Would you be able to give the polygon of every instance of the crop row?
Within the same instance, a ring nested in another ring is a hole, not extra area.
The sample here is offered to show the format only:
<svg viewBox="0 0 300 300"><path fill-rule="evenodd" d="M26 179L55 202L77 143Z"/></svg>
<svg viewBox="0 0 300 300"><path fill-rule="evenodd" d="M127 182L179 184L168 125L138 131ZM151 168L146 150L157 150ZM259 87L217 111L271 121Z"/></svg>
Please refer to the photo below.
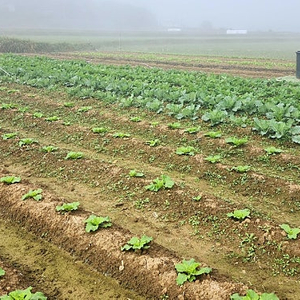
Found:
<svg viewBox="0 0 300 300"><path fill-rule="evenodd" d="M298 101L300 93L298 85L284 81L253 79L247 79L236 77L172 70L150 69L141 67L93 65L83 61L63 61L40 57L33 58L8 55L1 55L0 60L2 67L0 80L4 82L12 82L24 84L34 87L52 89L66 89L69 95L83 99L90 98L98 99L107 103L118 103L123 107L137 107L158 113L165 113L177 119L186 119L195 120L199 118L213 126L224 123L228 123L243 127L250 126L261 135L265 135L275 139L288 139L300 143L300 107Z"/></svg>

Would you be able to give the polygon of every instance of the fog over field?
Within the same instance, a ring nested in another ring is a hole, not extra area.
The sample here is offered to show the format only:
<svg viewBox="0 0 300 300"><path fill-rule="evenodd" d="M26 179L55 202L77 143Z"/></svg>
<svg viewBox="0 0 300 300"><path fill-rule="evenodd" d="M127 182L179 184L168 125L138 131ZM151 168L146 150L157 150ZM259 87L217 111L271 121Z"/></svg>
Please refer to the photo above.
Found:
<svg viewBox="0 0 300 300"><path fill-rule="evenodd" d="M70 29L119 30L157 30L165 28L176 28L187 29L196 28L208 31L219 29L243 29L251 31L281 31L300 32L300 0L187 0L48 0L0 0L0 28Z"/></svg>

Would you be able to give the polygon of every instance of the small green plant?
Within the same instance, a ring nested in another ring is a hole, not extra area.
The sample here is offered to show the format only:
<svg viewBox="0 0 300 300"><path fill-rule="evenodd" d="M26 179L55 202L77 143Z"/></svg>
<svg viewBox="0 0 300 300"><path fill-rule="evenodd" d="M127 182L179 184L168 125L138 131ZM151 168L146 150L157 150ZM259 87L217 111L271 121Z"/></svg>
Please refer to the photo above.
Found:
<svg viewBox="0 0 300 300"><path fill-rule="evenodd" d="M132 177L144 177L144 173L136 171L137 170L130 170L129 172L129 176Z"/></svg>
<svg viewBox="0 0 300 300"><path fill-rule="evenodd" d="M130 121L135 122L141 122L142 120L140 117L136 116L137 117L132 117L131 116Z"/></svg>
<svg viewBox="0 0 300 300"><path fill-rule="evenodd" d="M199 132L200 131L200 127L190 127L188 128L187 128L183 131L190 134L195 134Z"/></svg>
<svg viewBox="0 0 300 300"><path fill-rule="evenodd" d="M148 204L150 202L149 198L144 198L146 199L140 199L134 202L134 206L136 209L140 209L144 208L145 204Z"/></svg>
<svg viewBox="0 0 300 300"><path fill-rule="evenodd" d="M181 124L178 122L172 122L174 123L169 123L168 125L168 129L169 128L174 130L175 129L180 129L181 128Z"/></svg>
<svg viewBox="0 0 300 300"><path fill-rule="evenodd" d="M5 270L0 267L0 277L4 276L6 272L5 271Z"/></svg>
<svg viewBox="0 0 300 300"><path fill-rule="evenodd" d="M76 111L79 112L86 112L92 109L92 107L90 106L84 106L80 108Z"/></svg>
<svg viewBox="0 0 300 300"><path fill-rule="evenodd" d="M20 147L30 145L36 143L37 143L39 142L31 138L24 138L19 141L19 145Z"/></svg>
<svg viewBox="0 0 300 300"><path fill-rule="evenodd" d="M21 179L20 177L11 176L8 176L0 178L0 182L2 182L6 184L11 184L18 183L22 180Z"/></svg>
<svg viewBox="0 0 300 300"><path fill-rule="evenodd" d="M114 133L112 136L115 138L126 138L130 137L130 134L126 133L116 132L118 133Z"/></svg>
<svg viewBox="0 0 300 300"><path fill-rule="evenodd" d="M154 147L159 145L160 141L157 139L153 140L146 141L146 144L150 146L150 147Z"/></svg>
<svg viewBox="0 0 300 300"><path fill-rule="evenodd" d="M89 218L84 221L86 224L85 231L88 232L95 231L99 229L100 228L107 228L112 226L112 224L110 219L108 216L104 217L98 217L94 215L90 215Z"/></svg>
<svg viewBox="0 0 300 300"><path fill-rule="evenodd" d="M108 129L104 127L94 127L96 128L92 128L92 132L95 133L99 133L97 134L104 133L108 132Z"/></svg>
<svg viewBox="0 0 300 300"><path fill-rule="evenodd" d="M17 133L7 133L2 135L3 140L6 140L11 139L17 136Z"/></svg>
<svg viewBox="0 0 300 300"><path fill-rule="evenodd" d="M292 228L287 224L281 224L280 227L282 229L287 233L287 237L290 239L297 239L297 235L300 233L300 229L298 228Z"/></svg>
<svg viewBox="0 0 300 300"><path fill-rule="evenodd" d="M243 145L247 143L248 142L248 138L242 138L230 137L225 140L226 142L226 143L234 145L236 147L242 146Z"/></svg>
<svg viewBox="0 0 300 300"><path fill-rule="evenodd" d="M53 116L45 118L46 121L50 122L54 122L59 120L59 117L55 116Z"/></svg>
<svg viewBox="0 0 300 300"><path fill-rule="evenodd" d="M278 154L283 152L283 150L275 147L273 146L269 146L271 147L267 147L263 149L267 152L267 156L268 155Z"/></svg>
<svg viewBox="0 0 300 300"><path fill-rule="evenodd" d="M42 152L51 153L49 152L54 152L58 150L58 147L53 146L49 145L50 146L43 146L41 149Z"/></svg>
<svg viewBox="0 0 300 300"><path fill-rule="evenodd" d="M251 168L250 166L246 165L244 166L237 166L230 168L230 171L235 171L239 173L244 173L248 172Z"/></svg>
<svg viewBox="0 0 300 300"><path fill-rule="evenodd" d="M63 106L64 104L64 107L74 107L74 103L72 102L64 102Z"/></svg>
<svg viewBox="0 0 300 300"><path fill-rule="evenodd" d="M135 250L134 251L140 250L144 250L150 248L149 243L154 239L151 237L149 237L145 235L143 235L140 239L137 237L133 237L120 249L123 251Z"/></svg>
<svg viewBox="0 0 300 300"><path fill-rule="evenodd" d="M37 292L33 294L31 291L32 289L32 287L28 287L27 289L23 290L16 290L11 292L7 295L0 296L0 300L41 300L47 300L47 297L41 292Z"/></svg>
<svg viewBox="0 0 300 300"><path fill-rule="evenodd" d="M223 134L219 131L211 131L206 133L203 135L211 138L220 138L222 135Z"/></svg>
<svg viewBox="0 0 300 300"><path fill-rule="evenodd" d="M177 148L176 153L178 155L187 155L194 156L195 154L195 148L190 146L186 147L181 147Z"/></svg>
<svg viewBox="0 0 300 300"><path fill-rule="evenodd" d="M258 294L254 291L250 289L248 290L247 291L246 296L240 296L240 295L236 293L232 295L231 294L230 300L279 300L279 298L273 293L264 293L260 295Z"/></svg>
<svg viewBox="0 0 300 300"><path fill-rule="evenodd" d="M82 152L70 152L66 155L65 159L69 160L70 159L80 159L84 157L82 156L84 156Z"/></svg>
<svg viewBox="0 0 300 300"><path fill-rule="evenodd" d="M199 276L203 274L209 274L212 270L211 268L207 267L202 268L198 269L201 263L195 262L194 258L189 260L184 260L180 263L175 265L175 268L178 273L176 281L178 285L182 285L187 281L191 282L196 280L196 276Z"/></svg>
<svg viewBox="0 0 300 300"><path fill-rule="evenodd" d="M71 203L64 203L64 204L60 206L56 206L56 211L61 212L67 212L77 210L80 204L79 202L73 202Z"/></svg>
<svg viewBox="0 0 300 300"><path fill-rule="evenodd" d="M217 163L220 162L222 157L219 155L213 155L209 156L203 159L209 162L215 164L213 163Z"/></svg>
<svg viewBox="0 0 300 300"><path fill-rule="evenodd" d="M192 198L192 200L196 202L198 202L202 199L202 195L199 195Z"/></svg>
<svg viewBox="0 0 300 300"><path fill-rule="evenodd" d="M34 200L39 201L42 199L42 189L39 189L35 190L30 190L29 192L22 196L22 200L25 200L29 198L33 198Z"/></svg>
<svg viewBox="0 0 300 300"><path fill-rule="evenodd" d="M248 209L245 209L241 210L234 210L234 212L229 213L228 212L227 217L236 219L241 220L243 220L250 215L250 210Z"/></svg>
<svg viewBox="0 0 300 300"><path fill-rule="evenodd" d="M174 182L169 176L165 175L161 175L161 176L153 180L153 183L149 184L151 185L146 186L146 189L152 191L156 192L163 188L170 189L174 186L175 183Z"/></svg>
<svg viewBox="0 0 300 300"><path fill-rule="evenodd" d="M45 115L44 114L39 112L35 112L33 115L34 118L41 118Z"/></svg>

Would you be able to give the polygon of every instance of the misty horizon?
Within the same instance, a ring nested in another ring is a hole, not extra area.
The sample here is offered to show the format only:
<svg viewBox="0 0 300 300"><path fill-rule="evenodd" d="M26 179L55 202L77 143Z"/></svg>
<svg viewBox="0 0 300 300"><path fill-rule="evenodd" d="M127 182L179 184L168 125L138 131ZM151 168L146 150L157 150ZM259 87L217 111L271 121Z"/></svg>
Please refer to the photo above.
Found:
<svg viewBox="0 0 300 300"><path fill-rule="evenodd" d="M210 31L221 29L241 29L253 31L300 32L300 19L298 15L300 8L300 2L294 0L278 1L260 0L246 0L242 1L230 0L225 1L219 0L204 1L198 0L175 1L167 0L87 0L83 1L59 0L46 1L30 0L0 0L0 29L11 28L56 29L119 30L155 30L167 28L194 29L199 29Z"/></svg>

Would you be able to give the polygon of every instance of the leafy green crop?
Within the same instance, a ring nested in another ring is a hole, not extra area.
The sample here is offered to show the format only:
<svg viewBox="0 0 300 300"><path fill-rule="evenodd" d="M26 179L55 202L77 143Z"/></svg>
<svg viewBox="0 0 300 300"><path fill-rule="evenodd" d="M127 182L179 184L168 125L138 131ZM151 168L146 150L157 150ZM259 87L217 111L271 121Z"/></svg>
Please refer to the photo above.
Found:
<svg viewBox="0 0 300 300"><path fill-rule="evenodd" d="M53 116L45 118L46 121L50 122L54 122L59 120L59 117L55 116Z"/></svg>
<svg viewBox="0 0 300 300"><path fill-rule="evenodd" d="M271 147L267 147L263 149L267 152L267 156L268 155L278 154L283 152L283 150L275 147L273 146L269 146Z"/></svg>
<svg viewBox="0 0 300 300"><path fill-rule="evenodd" d="M69 160L67 159L80 159L84 157L82 156L84 156L82 152L69 152L65 158L65 159Z"/></svg>
<svg viewBox="0 0 300 300"><path fill-rule="evenodd" d="M298 228L292 228L287 224L281 224L280 227L281 228L286 232L289 239L297 239L297 235L300 233L300 229Z"/></svg>
<svg viewBox="0 0 300 300"><path fill-rule="evenodd" d="M44 114L39 112L35 112L33 115L34 118L41 118L45 115Z"/></svg>
<svg viewBox="0 0 300 300"><path fill-rule="evenodd" d="M136 116L137 117L132 117L131 116L130 121L135 122L140 122L143 120L141 118Z"/></svg>
<svg viewBox="0 0 300 300"><path fill-rule="evenodd" d="M206 133L205 132L204 136L207 136L211 138L220 138L222 135L223 134L219 131L211 131Z"/></svg>
<svg viewBox="0 0 300 300"><path fill-rule="evenodd" d="M92 128L92 132L95 133L104 133L108 132L108 129L104 127L94 127L96 128Z"/></svg>
<svg viewBox="0 0 300 300"><path fill-rule="evenodd" d="M199 132L200 131L200 127L191 127L187 128L183 131L188 133L191 134L195 134Z"/></svg>
<svg viewBox="0 0 300 300"><path fill-rule="evenodd" d="M64 203L64 204L60 206L56 206L56 211L61 212L59 211L63 212L67 212L77 210L80 204L79 202L73 202L71 203Z"/></svg>
<svg viewBox="0 0 300 300"><path fill-rule="evenodd" d="M0 266L0 277L4 276L6 272L5 273L5 269L4 271Z"/></svg>
<svg viewBox="0 0 300 300"><path fill-rule="evenodd" d="M6 140L11 139L17 136L17 133L7 133L2 135L3 140Z"/></svg>
<svg viewBox="0 0 300 300"><path fill-rule="evenodd" d="M86 112L92 109L92 107L90 106L84 106L80 108L76 111L79 112Z"/></svg>
<svg viewBox="0 0 300 300"><path fill-rule="evenodd" d="M194 156L195 154L195 148L190 146L186 147L181 147L177 148L176 153L178 155L187 155Z"/></svg>
<svg viewBox="0 0 300 300"><path fill-rule="evenodd" d="M34 200L39 201L42 199L42 189L39 189L35 190L30 190L29 192L22 196L22 200L25 200L29 198L33 198Z"/></svg>
<svg viewBox="0 0 300 300"><path fill-rule="evenodd" d="M174 130L175 129L180 129L181 127L181 123L177 122L172 122L174 123L169 123L168 125L168 129L169 128Z"/></svg>
<svg viewBox="0 0 300 300"><path fill-rule="evenodd" d="M175 183L174 182L169 176L165 175L161 175L161 176L153 180L153 183L149 184L151 185L146 186L146 189L152 191L156 192L163 188L170 189L174 186Z"/></svg>
<svg viewBox="0 0 300 300"><path fill-rule="evenodd" d="M27 289L23 290L16 290L11 292L7 295L0 296L0 300L47 300L47 298L43 293L39 292L34 293L33 295L32 291L31 293L32 287L28 287Z"/></svg>
<svg viewBox="0 0 300 300"><path fill-rule="evenodd" d="M48 146L43 146L41 149L42 152L44 152L48 153L53 152L58 150L58 147L57 147L50 145Z"/></svg>
<svg viewBox="0 0 300 300"><path fill-rule="evenodd" d="M145 235L143 235L140 239L137 237L133 237L122 247L121 248L122 251L135 250L133 251L140 250L144 250L150 248L149 243L154 239L151 237L149 237Z"/></svg>
<svg viewBox="0 0 300 300"><path fill-rule="evenodd" d="M127 133L117 132L118 133L114 133L112 136L115 138L127 138L131 136L131 135Z"/></svg>
<svg viewBox="0 0 300 300"><path fill-rule="evenodd" d="M183 283L187 281L191 282L196 280L196 276L199 276L203 274L209 274L212 270L211 268L207 267L202 268L198 269L199 265L201 264L197 262L196 263L194 259L190 259L189 261L185 260L182 261L182 263L176 264L175 267L178 273L176 281L178 285L182 285Z"/></svg>
<svg viewBox="0 0 300 300"><path fill-rule="evenodd" d="M144 173L140 172L138 172L135 170L130 170L129 175L131 177L144 177Z"/></svg>
<svg viewBox="0 0 300 300"><path fill-rule="evenodd" d="M150 146L150 147L154 147L159 145L160 141L157 139L153 140L146 141L146 144Z"/></svg>
<svg viewBox="0 0 300 300"><path fill-rule="evenodd" d="M268 294L270 293L264 293L260 295L256 293L256 292L250 289L248 290L247 291L246 296L240 296L240 295L236 293L232 295L231 294L230 300L279 300L279 299L274 293Z"/></svg>
<svg viewBox="0 0 300 300"><path fill-rule="evenodd" d="M205 113L202 117L202 120L206 122L210 121L211 125L212 126L219 125L217 124L223 123L228 115L229 114L225 111L217 109L216 109Z"/></svg>
<svg viewBox="0 0 300 300"><path fill-rule="evenodd" d="M24 138L19 141L19 146L21 147L26 145L30 145L36 143L37 143L39 142L31 138Z"/></svg>
<svg viewBox="0 0 300 300"><path fill-rule="evenodd" d="M0 178L0 182L2 182L6 184L11 184L18 183L22 180L21 179L20 177L11 176L8 176Z"/></svg>
<svg viewBox="0 0 300 300"><path fill-rule="evenodd" d="M227 216L228 217L240 220L243 220L250 215L250 210L248 209L244 209L242 210L234 210L234 212L228 213Z"/></svg>
<svg viewBox="0 0 300 300"><path fill-rule="evenodd" d="M244 166L236 166L231 168L230 170L231 170L235 171L239 173L243 173L248 172L251 168L250 166L246 165Z"/></svg>
<svg viewBox="0 0 300 300"><path fill-rule="evenodd" d="M95 231L99 229L100 228L107 228L112 226L112 224L110 219L108 216L104 217L98 217L94 215L90 215L88 219L85 220L86 225L85 230L87 232Z"/></svg>
<svg viewBox="0 0 300 300"><path fill-rule="evenodd" d="M210 162L214 164L215 163L220 162L222 157L219 155L212 155L214 156L209 156L203 159Z"/></svg>
<svg viewBox="0 0 300 300"><path fill-rule="evenodd" d="M242 146L243 145L247 143L248 142L248 138L242 138L230 137L225 140L226 142L227 143L232 144L236 147Z"/></svg>
<svg viewBox="0 0 300 300"><path fill-rule="evenodd" d="M64 107L74 107L75 104L72 102L65 102L63 103Z"/></svg>

